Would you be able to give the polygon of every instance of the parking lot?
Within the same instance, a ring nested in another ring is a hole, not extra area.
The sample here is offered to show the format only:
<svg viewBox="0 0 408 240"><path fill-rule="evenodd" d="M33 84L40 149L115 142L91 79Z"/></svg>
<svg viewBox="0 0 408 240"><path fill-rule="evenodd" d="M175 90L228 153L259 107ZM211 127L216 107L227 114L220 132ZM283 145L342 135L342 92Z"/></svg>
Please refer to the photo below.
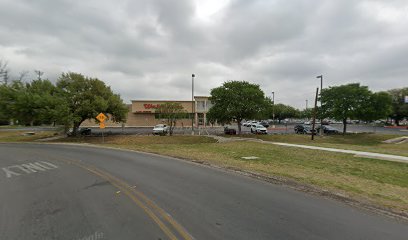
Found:
<svg viewBox="0 0 408 240"><path fill-rule="evenodd" d="M382 134L387 134L408 135L408 130L392 128L380 127L375 127L368 125L364 125L349 124L347 127L347 132L352 133L361 133L366 132ZM148 135L152 134L153 127L127 127L123 128L105 128L107 129L92 128L92 134L102 134L103 131L106 134L127 134ZM267 128L269 134L294 134L294 126L297 124L289 124L285 125L281 124L277 124L274 129L272 126ZM221 127L205 127L195 128L195 135L218 135L224 133L224 129L221 125ZM191 128L185 128L175 128L174 134L183 135L191 135ZM242 126L242 134L251 134L250 127ZM341 132L343 128L343 124L331 124L331 126L337 129ZM228 125L228 127L233 129L238 130L237 124Z"/></svg>

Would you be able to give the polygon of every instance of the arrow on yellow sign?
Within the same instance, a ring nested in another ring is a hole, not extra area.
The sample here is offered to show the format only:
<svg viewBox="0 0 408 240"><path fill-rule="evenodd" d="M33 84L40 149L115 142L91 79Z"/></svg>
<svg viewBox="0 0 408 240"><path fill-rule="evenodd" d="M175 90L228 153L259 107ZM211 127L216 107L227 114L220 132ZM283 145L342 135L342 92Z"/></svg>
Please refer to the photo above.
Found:
<svg viewBox="0 0 408 240"><path fill-rule="evenodd" d="M105 115L102 113L101 113L97 115L96 118L99 122L103 123L107 118L106 115Z"/></svg>

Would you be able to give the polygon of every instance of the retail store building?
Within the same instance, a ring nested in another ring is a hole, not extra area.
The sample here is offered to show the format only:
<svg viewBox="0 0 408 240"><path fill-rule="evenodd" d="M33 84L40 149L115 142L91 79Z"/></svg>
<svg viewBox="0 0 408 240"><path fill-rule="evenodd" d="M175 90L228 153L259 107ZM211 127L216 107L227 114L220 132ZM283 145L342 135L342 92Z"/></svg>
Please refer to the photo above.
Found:
<svg viewBox="0 0 408 240"><path fill-rule="evenodd" d="M161 115L156 113L156 108L167 102L179 103L188 114L186 114L186 118L177 120L176 127L191 127L193 122L195 127L204 127L208 125L207 114L212 105L207 96L195 96L193 101L164 100L132 100L128 106L129 110L127 115L127 119L125 123L114 123L110 121L105 122L107 127L151 127L157 124L166 123L166 119L161 118ZM99 126L95 120L89 120L84 122L81 126Z"/></svg>

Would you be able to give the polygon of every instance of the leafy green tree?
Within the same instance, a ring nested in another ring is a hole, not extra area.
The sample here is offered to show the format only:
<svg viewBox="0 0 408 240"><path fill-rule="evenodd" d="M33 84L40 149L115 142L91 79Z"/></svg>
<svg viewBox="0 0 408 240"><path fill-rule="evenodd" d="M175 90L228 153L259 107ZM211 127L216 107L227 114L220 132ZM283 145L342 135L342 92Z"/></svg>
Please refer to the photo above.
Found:
<svg viewBox="0 0 408 240"><path fill-rule="evenodd" d="M69 122L73 127L73 135L75 136L81 123L87 119L93 119L101 112L108 114L113 122L120 122L126 120L126 116L128 109L118 94L114 94L110 88L103 82L96 78L89 78L77 73L63 73L57 83L60 93L67 105L68 113L62 121L65 122Z"/></svg>
<svg viewBox="0 0 408 240"><path fill-rule="evenodd" d="M359 114L360 118L359 117L360 120L369 121L373 121L375 120L387 118L387 117L392 111L392 99L390 94L386 92L378 92L370 95L369 100L364 104L366 105Z"/></svg>
<svg viewBox="0 0 408 240"><path fill-rule="evenodd" d="M8 124L11 119L13 119L13 109L12 111L15 99L14 101L16 95L10 85L1 84L0 87L0 120L2 124Z"/></svg>
<svg viewBox="0 0 408 240"><path fill-rule="evenodd" d="M166 119L167 125L169 128L169 133L172 137L174 128L176 125L177 120L180 119L186 118L187 114L187 112L180 103L171 102L167 102L162 104L161 104L156 108L155 112L158 116L159 118Z"/></svg>
<svg viewBox="0 0 408 240"><path fill-rule="evenodd" d="M274 105L272 100L268 97L265 100L265 106L260 115L257 119L271 119L273 118L273 114L275 114L275 119L276 119L280 122L285 119L290 118L298 117L301 115L300 114L299 110L291 106L283 104L276 104Z"/></svg>
<svg viewBox="0 0 408 240"><path fill-rule="evenodd" d="M330 87L322 91L320 99L322 103L322 116L331 118L343 121L343 134L347 133L346 132L347 126L347 119L362 119L367 113L367 108L370 104L372 99L372 93L366 86L362 86L358 83L352 83L352 84Z"/></svg>
<svg viewBox="0 0 408 240"><path fill-rule="evenodd" d="M65 102L58 98L58 90L49 80L35 80L30 83L23 83L20 81L15 81L11 84L6 86L2 86L0 91L2 92L0 99L0 103L2 111L7 118L16 121L20 124L27 125L35 125L55 123L58 118L54 114L62 109Z"/></svg>
<svg viewBox="0 0 408 240"><path fill-rule="evenodd" d="M275 111L275 117L279 122L279 123L283 120L289 118L293 118L298 116L299 115L298 110L291 106L282 104L275 104L275 108L274 113ZM270 116L272 116L272 112L271 111Z"/></svg>
<svg viewBox="0 0 408 240"><path fill-rule="evenodd" d="M392 102L392 111L390 115L390 116L395 122L398 127L400 125L400 121L404 119L404 118L408 118L408 103L405 103L404 100L405 96L408 96L408 87L405 88L389 90L388 92L391 94Z"/></svg>
<svg viewBox="0 0 408 240"><path fill-rule="evenodd" d="M299 114L298 116L301 118L307 119L311 119L313 114L313 108L307 108L309 109L304 109L300 111L299 111L298 115Z"/></svg>
<svg viewBox="0 0 408 240"><path fill-rule="evenodd" d="M5 118L12 119L20 124L25 124L30 123L32 118L30 115L26 116L23 114L26 112L26 108L30 107L31 102L27 102L27 92L26 85L19 81L15 81L11 84L7 85L5 84L0 87L0 111ZM24 107L24 102L26 104Z"/></svg>
<svg viewBox="0 0 408 240"><path fill-rule="evenodd" d="M243 119L252 119L258 116L264 110L266 103L264 94L258 85L243 81L228 81L221 86L211 90L211 95L210 99L213 104L207 115L210 122L228 123L235 119L238 124L238 133L241 133L241 123Z"/></svg>

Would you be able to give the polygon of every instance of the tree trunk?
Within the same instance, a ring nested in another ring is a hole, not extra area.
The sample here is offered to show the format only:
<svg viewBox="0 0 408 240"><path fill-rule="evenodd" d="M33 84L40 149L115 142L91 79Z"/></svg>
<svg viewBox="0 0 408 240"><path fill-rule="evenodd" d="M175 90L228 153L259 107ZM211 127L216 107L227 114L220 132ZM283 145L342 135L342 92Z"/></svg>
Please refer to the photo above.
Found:
<svg viewBox="0 0 408 240"><path fill-rule="evenodd" d="M79 121L81 122L74 122L73 127L73 131L72 136L77 136L78 130L80 126L84 120Z"/></svg>
<svg viewBox="0 0 408 240"><path fill-rule="evenodd" d="M346 134L347 124L347 119L343 119L343 135Z"/></svg>
<svg viewBox="0 0 408 240"><path fill-rule="evenodd" d="M173 131L175 126L176 121L174 120L171 121L171 122L169 135L172 136L173 135Z"/></svg>
<svg viewBox="0 0 408 240"><path fill-rule="evenodd" d="M398 126L400 126L399 118L398 120L396 117L395 122L395 124Z"/></svg>
<svg viewBox="0 0 408 240"><path fill-rule="evenodd" d="M241 123L242 119L237 119L238 127L238 134L241 134Z"/></svg>
<svg viewBox="0 0 408 240"><path fill-rule="evenodd" d="M73 137L77 136L78 131L80 124L81 123L78 123L74 122L73 127L72 136L75 136Z"/></svg>

